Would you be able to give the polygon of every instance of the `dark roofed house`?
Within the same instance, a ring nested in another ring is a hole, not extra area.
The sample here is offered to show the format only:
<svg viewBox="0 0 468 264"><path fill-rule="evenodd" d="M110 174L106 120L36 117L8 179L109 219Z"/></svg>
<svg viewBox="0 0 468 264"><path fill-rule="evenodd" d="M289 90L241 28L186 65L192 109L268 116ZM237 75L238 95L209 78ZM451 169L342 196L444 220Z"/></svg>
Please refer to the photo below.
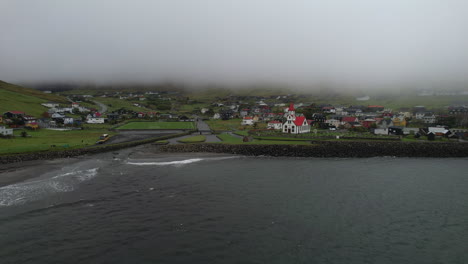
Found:
<svg viewBox="0 0 468 264"><path fill-rule="evenodd" d="M19 118L25 115L25 112L19 111L9 111L2 114L7 118Z"/></svg>

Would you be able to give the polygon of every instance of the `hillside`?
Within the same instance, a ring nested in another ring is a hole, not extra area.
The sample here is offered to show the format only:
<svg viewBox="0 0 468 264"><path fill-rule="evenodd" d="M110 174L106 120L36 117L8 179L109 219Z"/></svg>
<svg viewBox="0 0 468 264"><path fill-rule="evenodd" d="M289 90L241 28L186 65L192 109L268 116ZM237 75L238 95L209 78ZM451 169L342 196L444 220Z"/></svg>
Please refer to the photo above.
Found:
<svg viewBox="0 0 468 264"><path fill-rule="evenodd" d="M62 103L67 103L67 101L64 97L52 94L46 94L40 91L19 86L1 81L0 82L0 114L1 114L7 111L17 110L26 112L26 114L38 117L40 117L43 112L48 109L40 104L42 103L52 101Z"/></svg>

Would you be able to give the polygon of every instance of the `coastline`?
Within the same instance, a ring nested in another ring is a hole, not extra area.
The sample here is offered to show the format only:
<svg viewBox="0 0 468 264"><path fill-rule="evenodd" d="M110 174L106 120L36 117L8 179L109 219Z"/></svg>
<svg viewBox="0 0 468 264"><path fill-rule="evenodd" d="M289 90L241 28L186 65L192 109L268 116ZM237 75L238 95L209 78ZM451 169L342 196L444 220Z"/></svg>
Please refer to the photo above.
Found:
<svg viewBox="0 0 468 264"><path fill-rule="evenodd" d="M314 142L310 145L274 145L232 144L192 144L170 145L158 146L154 148L154 151L169 153L197 152L220 153L254 156L293 157L323 157L354 158L381 157L385 156L400 157L416 157L439 158L464 157L468 157L468 144L464 143L431 143L409 142L387 142L365 141L335 142L337 141L322 141L318 142Z"/></svg>

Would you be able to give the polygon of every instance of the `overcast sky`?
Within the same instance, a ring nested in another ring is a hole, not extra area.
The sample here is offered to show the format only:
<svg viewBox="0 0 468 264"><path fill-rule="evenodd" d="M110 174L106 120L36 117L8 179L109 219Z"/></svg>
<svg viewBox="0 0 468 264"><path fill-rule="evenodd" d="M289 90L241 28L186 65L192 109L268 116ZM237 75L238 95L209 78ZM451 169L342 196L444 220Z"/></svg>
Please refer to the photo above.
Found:
<svg viewBox="0 0 468 264"><path fill-rule="evenodd" d="M213 82L240 84L263 82L299 85L325 84L379 87L411 83L430 87L464 85L468 83L468 0L292 0L277 1L273 0L106 0L0 0L0 79L11 82L80 80L101 82L114 81L178 81L198 83Z"/></svg>

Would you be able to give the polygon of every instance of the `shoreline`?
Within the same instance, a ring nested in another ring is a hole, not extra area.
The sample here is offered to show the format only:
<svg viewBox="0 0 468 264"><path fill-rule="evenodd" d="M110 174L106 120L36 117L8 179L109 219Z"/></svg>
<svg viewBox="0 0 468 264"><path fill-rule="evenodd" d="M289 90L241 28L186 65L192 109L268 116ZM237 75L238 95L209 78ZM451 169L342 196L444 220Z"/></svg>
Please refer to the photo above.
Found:
<svg viewBox="0 0 468 264"><path fill-rule="evenodd" d="M293 157L314 157L357 158L380 157L412 157L441 158L468 157L468 144L464 143L431 143L409 142L387 142L365 141L344 142L328 141L312 142L312 145L270 145L216 144L208 144L204 143L198 144L187 144L158 146L153 150L168 153L200 153L204 152L213 153L221 153L251 156Z"/></svg>
<svg viewBox="0 0 468 264"><path fill-rule="evenodd" d="M468 157L468 143L440 143L402 142L350 141L346 142L330 141L312 141L310 145L280 145L270 144L266 145L244 144L228 144L206 143L186 144L164 145L154 144L154 142L172 136L135 142L130 142L91 148L57 151L41 152L0 156L0 173L4 172L8 164L17 163L47 161L51 161L59 159L81 157L120 150L130 149L141 145L153 152L170 153L220 153L250 156L295 157L340 157L344 158L377 157L389 156L400 157L430 157L439 158L462 157Z"/></svg>

